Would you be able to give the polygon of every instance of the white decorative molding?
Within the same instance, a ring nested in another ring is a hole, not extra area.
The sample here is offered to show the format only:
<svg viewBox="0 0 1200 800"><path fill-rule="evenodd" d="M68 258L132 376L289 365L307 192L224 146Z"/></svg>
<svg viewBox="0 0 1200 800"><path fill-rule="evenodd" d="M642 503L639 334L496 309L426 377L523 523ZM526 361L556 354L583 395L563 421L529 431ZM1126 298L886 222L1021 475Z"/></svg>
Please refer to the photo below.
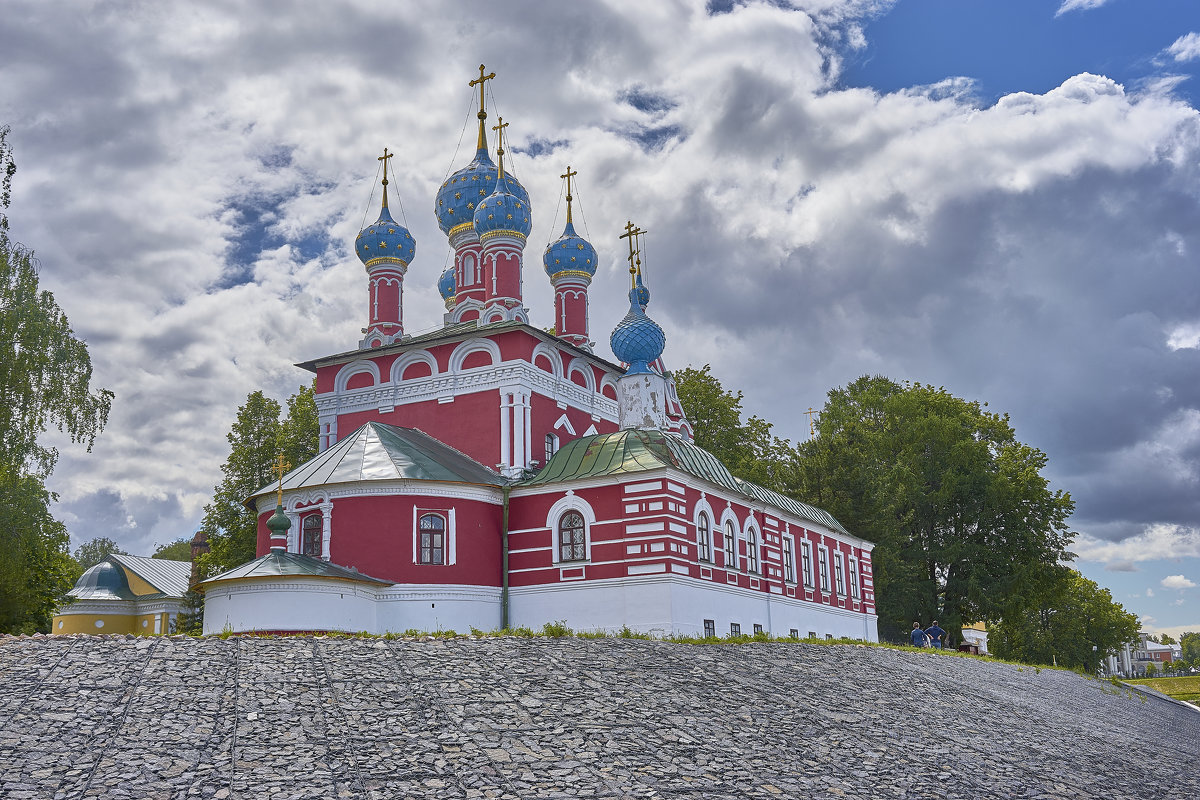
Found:
<svg viewBox="0 0 1200 800"><path fill-rule="evenodd" d="M344 393L348 391L359 391L357 390L347 390L347 383L354 376L365 373L371 375L373 387L362 387L366 388L374 388L380 384L380 373L378 365L374 360L366 359L360 359L345 365L339 370L335 378L335 393Z"/></svg>

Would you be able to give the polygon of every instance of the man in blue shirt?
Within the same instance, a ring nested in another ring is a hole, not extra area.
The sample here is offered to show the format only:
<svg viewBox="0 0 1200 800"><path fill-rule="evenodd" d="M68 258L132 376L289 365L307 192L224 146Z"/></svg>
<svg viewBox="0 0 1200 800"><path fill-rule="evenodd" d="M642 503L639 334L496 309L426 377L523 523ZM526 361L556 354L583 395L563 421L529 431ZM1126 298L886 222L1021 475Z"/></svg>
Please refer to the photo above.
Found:
<svg viewBox="0 0 1200 800"><path fill-rule="evenodd" d="M931 642L931 646L938 649L942 648L947 632L939 627L937 620L934 620L930 628L927 629L923 632L930 637Z"/></svg>
<svg viewBox="0 0 1200 800"><path fill-rule="evenodd" d="M917 647L928 647L926 633L921 628L919 622L914 622L910 636L912 646Z"/></svg>

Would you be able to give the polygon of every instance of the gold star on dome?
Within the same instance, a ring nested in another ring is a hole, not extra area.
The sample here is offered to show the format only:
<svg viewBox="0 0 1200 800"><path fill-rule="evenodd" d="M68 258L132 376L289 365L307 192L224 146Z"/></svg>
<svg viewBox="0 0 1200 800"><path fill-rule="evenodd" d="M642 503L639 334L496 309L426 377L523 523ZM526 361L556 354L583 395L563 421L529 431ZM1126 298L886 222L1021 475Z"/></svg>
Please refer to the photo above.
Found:
<svg viewBox="0 0 1200 800"><path fill-rule="evenodd" d="M520 209L523 207L521 203L519 202L516 203L516 208L519 209Z"/></svg>
<svg viewBox="0 0 1200 800"><path fill-rule="evenodd" d="M479 190L479 195L481 196L485 196L485 191L482 189Z"/></svg>
<svg viewBox="0 0 1200 800"><path fill-rule="evenodd" d="M582 251L583 250L585 249L583 244L581 243L577 245L577 249Z"/></svg>
<svg viewBox="0 0 1200 800"><path fill-rule="evenodd" d="M487 217L489 220L494 218L494 215L489 213Z"/></svg>
<svg viewBox="0 0 1200 800"><path fill-rule="evenodd" d="M473 202L468 202L467 207L469 209L474 209L474 207L475 207Z"/></svg>
<svg viewBox="0 0 1200 800"><path fill-rule="evenodd" d="M388 231L389 234L393 234L395 233L395 229L393 228L389 228Z"/></svg>
<svg viewBox="0 0 1200 800"><path fill-rule="evenodd" d="M561 263L559 259L555 259L555 262L553 263L557 264Z"/></svg>
<svg viewBox="0 0 1200 800"><path fill-rule="evenodd" d="M471 178L472 181L474 181L478 180L479 175L472 175Z"/></svg>
<svg viewBox="0 0 1200 800"><path fill-rule="evenodd" d="M456 200L461 199L461 192L456 192L455 194L455 198Z"/></svg>
<svg viewBox="0 0 1200 800"><path fill-rule="evenodd" d="M453 208L449 208L446 213L449 215L453 215L454 214L454 210Z"/></svg>
<svg viewBox="0 0 1200 800"><path fill-rule="evenodd" d="M576 257L572 256L570 260L571 262L575 262L576 261Z"/></svg>
<svg viewBox="0 0 1200 800"><path fill-rule="evenodd" d="M507 214L505 218L510 220L513 218L512 214Z"/></svg>
<svg viewBox="0 0 1200 800"><path fill-rule="evenodd" d="M378 246L382 249L386 249L387 247L387 243L381 241Z"/></svg>

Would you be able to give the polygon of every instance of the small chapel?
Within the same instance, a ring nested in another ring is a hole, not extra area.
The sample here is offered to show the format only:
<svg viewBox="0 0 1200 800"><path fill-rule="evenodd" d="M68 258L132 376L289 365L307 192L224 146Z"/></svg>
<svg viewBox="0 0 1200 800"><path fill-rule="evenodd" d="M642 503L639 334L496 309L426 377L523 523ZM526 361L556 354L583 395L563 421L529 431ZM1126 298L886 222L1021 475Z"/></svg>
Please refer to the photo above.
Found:
<svg viewBox="0 0 1200 800"><path fill-rule="evenodd" d="M530 196L504 160L505 123L496 124L495 161L488 140L485 83L496 76L482 68L469 85L479 91L477 147L473 159L444 182L434 200L434 214L453 254L450 266L435 278L446 308L442 328L416 335L405 333L402 292L417 250L413 236L389 211L388 151L383 154L382 203L378 218L359 233L353 246L366 271L367 321L356 347L297 365L315 374L320 453L246 499L259 518L257 559L204 581L204 632L386 632L532 628L559 621L576 630L715 636L749 634L877 640L871 547L821 510L736 477L712 455L692 443L691 428L663 359L666 333L648 314L651 296L641 272L644 231L629 222L620 236L629 261L628 312L612 326L609 342L615 361L597 353L589 322L588 291L598 269L598 251L573 227L573 169L566 168L566 226L541 257L554 291L554 329L532 327L523 298L523 261L532 218Z"/></svg>

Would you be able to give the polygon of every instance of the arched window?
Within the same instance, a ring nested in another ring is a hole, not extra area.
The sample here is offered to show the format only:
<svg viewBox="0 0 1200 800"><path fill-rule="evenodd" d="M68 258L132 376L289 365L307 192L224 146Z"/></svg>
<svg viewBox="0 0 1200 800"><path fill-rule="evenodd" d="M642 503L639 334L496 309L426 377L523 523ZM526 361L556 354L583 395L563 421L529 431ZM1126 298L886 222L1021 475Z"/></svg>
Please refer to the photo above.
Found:
<svg viewBox="0 0 1200 800"><path fill-rule="evenodd" d="M311 514L303 518L302 526L301 554L320 558L322 554L322 543L323 523L321 514Z"/></svg>
<svg viewBox="0 0 1200 800"><path fill-rule="evenodd" d="M758 548L758 539L756 530L750 527L747 531L747 570L752 573L756 573L759 571Z"/></svg>
<svg viewBox="0 0 1200 800"><path fill-rule="evenodd" d="M467 254L463 260L463 272L464 286L469 286L476 283L475 260L473 255Z"/></svg>
<svg viewBox="0 0 1200 800"><path fill-rule="evenodd" d="M558 527L559 561L564 562L586 560L585 525L583 516L575 511L568 511L560 518Z"/></svg>
<svg viewBox="0 0 1200 800"><path fill-rule="evenodd" d="M553 433L547 433L545 437L545 457L547 461L559 450L559 439L557 435Z"/></svg>
<svg viewBox="0 0 1200 800"><path fill-rule="evenodd" d="M419 518L418 564L441 565L445 563L445 520L440 514L425 514Z"/></svg>
<svg viewBox="0 0 1200 800"><path fill-rule="evenodd" d="M698 557L700 561L709 562L712 560L711 544L711 532L709 519L707 513L701 512L697 523L698 547Z"/></svg>
<svg viewBox="0 0 1200 800"><path fill-rule="evenodd" d="M732 521L725 522L725 565L726 569L738 569L737 552L737 542L735 529Z"/></svg>

